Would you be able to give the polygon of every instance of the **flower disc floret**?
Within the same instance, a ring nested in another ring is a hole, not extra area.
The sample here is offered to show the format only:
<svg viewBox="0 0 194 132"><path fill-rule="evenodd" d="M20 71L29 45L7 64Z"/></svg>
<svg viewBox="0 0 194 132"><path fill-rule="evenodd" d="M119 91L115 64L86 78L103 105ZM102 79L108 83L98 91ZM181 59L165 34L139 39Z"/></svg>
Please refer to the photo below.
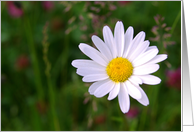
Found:
<svg viewBox="0 0 194 132"><path fill-rule="evenodd" d="M132 75L133 71L133 67L130 61L128 61L128 59L120 57L116 57L118 58L115 58L111 60L106 68L106 71L110 79L115 82L124 82Z"/></svg>

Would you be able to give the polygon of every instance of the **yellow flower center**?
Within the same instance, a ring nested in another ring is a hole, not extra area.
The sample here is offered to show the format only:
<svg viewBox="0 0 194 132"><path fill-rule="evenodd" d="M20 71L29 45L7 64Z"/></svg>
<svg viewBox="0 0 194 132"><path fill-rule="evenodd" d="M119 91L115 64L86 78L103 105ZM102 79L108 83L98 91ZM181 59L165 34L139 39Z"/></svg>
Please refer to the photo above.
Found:
<svg viewBox="0 0 194 132"><path fill-rule="evenodd" d="M118 58L115 58L111 60L106 68L106 71L110 79L115 82L123 82L125 81L132 75L133 71L133 67L130 61L128 61L128 59L120 57L116 57Z"/></svg>

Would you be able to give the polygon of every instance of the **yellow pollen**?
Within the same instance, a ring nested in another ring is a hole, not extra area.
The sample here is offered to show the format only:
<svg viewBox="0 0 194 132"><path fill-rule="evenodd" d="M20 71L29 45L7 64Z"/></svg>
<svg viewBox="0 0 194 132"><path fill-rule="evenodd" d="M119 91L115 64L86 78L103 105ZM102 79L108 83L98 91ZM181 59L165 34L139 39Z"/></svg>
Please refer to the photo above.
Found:
<svg viewBox="0 0 194 132"><path fill-rule="evenodd" d="M115 58L111 60L106 68L106 71L110 79L115 82L123 82L125 81L132 75L133 71L133 67L130 61L128 61L128 59L120 57L116 57L118 58Z"/></svg>

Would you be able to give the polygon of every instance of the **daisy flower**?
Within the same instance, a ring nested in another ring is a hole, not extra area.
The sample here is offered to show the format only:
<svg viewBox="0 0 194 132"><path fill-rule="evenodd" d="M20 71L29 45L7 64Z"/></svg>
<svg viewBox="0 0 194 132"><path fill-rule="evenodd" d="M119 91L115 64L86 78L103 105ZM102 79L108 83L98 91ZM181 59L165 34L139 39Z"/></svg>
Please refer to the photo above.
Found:
<svg viewBox="0 0 194 132"><path fill-rule="evenodd" d="M142 31L137 34L133 40L134 29L130 26L124 33L124 27L122 21L117 21L114 31L114 36L108 26L104 26L103 31L103 35L104 41L95 35L92 36L92 40L94 44L98 50L84 43L80 43L79 47L81 51L93 60L80 59L72 61L72 65L77 68L76 74L83 76L83 82L94 82L89 88L89 93L99 98L100 98L108 94L108 100L111 100L118 96L118 100L120 108L123 113L127 113L130 108L130 97L134 98L140 103L145 106L149 105L149 101L147 95L139 85L144 83L145 84L155 85L160 83L161 79L155 76L150 74L155 72L159 69L159 65L155 64L162 61L166 59L168 55L164 54L157 55L159 51L156 46L149 46L150 42L148 40L144 41L145 37L145 33Z"/></svg>

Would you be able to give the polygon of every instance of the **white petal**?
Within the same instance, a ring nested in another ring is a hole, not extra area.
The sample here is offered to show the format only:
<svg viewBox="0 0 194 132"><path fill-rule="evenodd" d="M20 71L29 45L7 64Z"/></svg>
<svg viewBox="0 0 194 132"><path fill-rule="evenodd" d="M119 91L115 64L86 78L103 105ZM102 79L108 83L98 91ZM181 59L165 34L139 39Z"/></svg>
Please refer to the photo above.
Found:
<svg viewBox="0 0 194 132"><path fill-rule="evenodd" d="M159 65L157 64L145 64L147 65L138 66L140 67L135 67L133 70L133 74L136 75L143 75L150 74L155 72L159 69Z"/></svg>
<svg viewBox="0 0 194 132"><path fill-rule="evenodd" d="M99 98L104 96L110 92L113 88L115 84L113 81L110 80L100 86L95 90L94 95Z"/></svg>
<svg viewBox="0 0 194 132"><path fill-rule="evenodd" d="M118 21L116 24L114 32L114 36L117 50L118 56L118 57L122 57L124 48L124 39L125 41L124 34L124 27L122 22Z"/></svg>
<svg viewBox="0 0 194 132"><path fill-rule="evenodd" d="M78 60L73 60L72 63L73 66L77 68L88 67L88 68L92 67L99 68L103 68L101 69L106 68L104 66L100 65L94 61L92 60L76 59Z"/></svg>
<svg viewBox="0 0 194 132"><path fill-rule="evenodd" d="M123 55L123 58L126 58L127 56L127 50L129 50L129 45L133 43L131 43L133 39L133 36L134 32L133 27L130 26L130 28L129 26L125 34L125 43Z"/></svg>
<svg viewBox="0 0 194 132"><path fill-rule="evenodd" d="M108 78L108 75L106 74L90 74L85 76L82 78L83 83L84 82L92 82L104 80Z"/></svg>
<svg viewBox="0 0 194 132"><path fill-rule="evenodd" d="M138 102L145 106L149 105L149 100L146 94L142 88L141 87L137 87L141 93L142 94L142 98L137 100Z"/></svg>
<svg viewBox="0 0 194 132"><path fill-rule="evenodd" d="M107 63L103 57L101 53L92 47L86 44L81 43L79 46L80 50L86 55L93 60L99 64L103 66L107 66Z"/></svg>
<svg viewBox="0 0 194 132"><path fill-rule="evenodd" d="M146 51L148 51L152 49L158 49L157 46L149 46Z"/></svg>
<svg viewBox="0 0 194 132"><path fill-rule="evenodd" d="M118 95L118 99L120 108L123 113L127 113L129 111L130 105L130 99L127 91L123 83L121 83L120 91Z"/></svg>
<svg viewBox="0 0 194 132"><path fill-rule="evenodd" d="M78 75L84 76L94 74L106 74L105 68L103 69L91 68L85 67L81 67L83 68L78 68L76 72Z"/></svg>
<svg viewBox="0 0 194 132"><path fill-rule="evenodd" d="M108 79L100 81L99 81L92 84L89 88L88 92L92 95L93 95L97 88L106 83L110 80Z"/></svg>
<svg viewBox="0 0 194 132"><path fill-rule="evenodd" d="M117 52L115 43L112 32L108 26L104 26L103 29L103 37L105 42L108 46L112 54L113 58L116 58L117 56Z"/></svg>
<svg viewBox="0 0 194 132"><path fill-rule="evenodd" d="M153 58L158 54L159 50L157 49L153 49L148 51L144 53L143 53L141 57L139 57L132 62L132 63L134 67L139 66L147 62Z"/></svg>
<svg viewBox="0 0 194 132"><path fill-rule="evenodd" d="M153 85L159 84L161 81L161 79L153 75L140 75L142 76L138 76L142 79L143 83Z"/></svg>
<svg viewBox="0 0 194 132"><path fill-rule="evenodd" d="M141 93L137 88L137 87L132 84L132 83L127 80L124 82L124 83L129 95L135 99L140 99L142 97Z"/></svg>
<svg viewBox="0 0 194 132"><path fill-rule="evenodd" d="M148 47L150 43L147 39L146 41L145 41L140 44L139 45L135 50L128 58L131 62L140 55L145 52Z"/></svg>
<svg viewBox="0 0 194 132"><path fill-rule="evenodd" d="M129 77L131 78L127 79L133 83L140 84L142 84L142 80L137 76L135 75L133 75Z"/></svg>
<svg viewBox="0 0 194 132"><path fill-rule="evenodd" d="M138 45L144 41L145 37L145 32L142 31L138 33L134 39L133 38L132 44L130 44L127 54L128 59L129 57L137 47Z"/></svg>
<svg viewBox="0 0 194 132"><path fill-rule="evenodd" d="M92 36L92 40L95 45L104 56L105 57L106 57L108 61L112 59L113 58L111 53L108 47L98 36L94 35Z"/></svg>
<svg viewBox="0 0 194 132"><path fill-rule="evenodd" d="M148 62L145 64L151 64L160 62L166 59L167 59L167 55L165 54L160 54L156 56Z"/></svg>
<svg viewBox="0 0 194 132"><path fill-rule="evenodd" d="M115 98L118 94L120 90L120 83L115 83L115 84L114 88L110 91L108 98L108 100L111 100Z"/></svg>

